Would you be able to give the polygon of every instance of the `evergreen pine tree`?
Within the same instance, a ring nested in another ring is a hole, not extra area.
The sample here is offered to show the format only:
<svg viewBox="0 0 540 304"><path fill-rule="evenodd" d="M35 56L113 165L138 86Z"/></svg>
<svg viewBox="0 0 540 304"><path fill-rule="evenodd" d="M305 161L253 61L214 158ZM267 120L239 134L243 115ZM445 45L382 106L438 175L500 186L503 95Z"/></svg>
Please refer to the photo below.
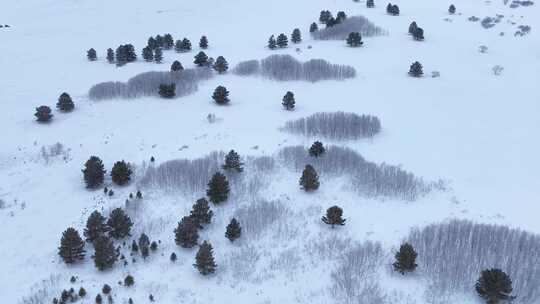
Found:
<svg viewBox="0 0 540 304"><path fill-rule="evenodd" d="M392 12L393 5L390 3L389 2L386 8L386 12L389 14L393 13Z"/></svg>
<svg viewBox="0 0 540 304"><path fill-rule="evenodd" d="M199 235L198 234L198 224L191 217L187 216L182 218L180 222L178 223L178 227L174 230L175 236L175 243L180 246L184 248L190 248L194 247L197 243Z"/></svg>
<svg viewBox="0 0 540 304"><path fill-rule="evenodd" d="M280 34L279 34L276 40L276 45L280 48L284 48L288 46L288 39L286 35L282 33Z"/></svg>
<svg viewBox="0 0 540 304"><path fill-rule="evenodd" d="M222 164L222 169L229 171L233 170L237 172L242 172L243 170L243 164L240 159L240 157L236 151L232 150L225 156L225 162L223 166Z"/></svg>
<svg viewBox="0 0 540 304"><path fill-rule="evenodd" d="M174 40L171 34L165 34L163 38L163 47L165 50L169 50L173 48L174 44Z"/></svg>
<svg viewBox="0 0 540 304"><path fill-rule="evenodd" d="M127 275L124 280L124 286L128 287L133 286L135 282L133 276L131 275Z"/></svg>
<svg viewBox="0 0 540 304"><path fill-rule="evenodd" d="M215 70L220 74L221 74L225 73L228 69L228 63L224 57L222 56L218 56L213 66L214 70Z"/></svg>
<svg viewBox="0 0 540 304"><path fill-rule="evenodd" d="M35 116L37 121L40 122L45 123L43 122L48 122L52 119L53 115L52 113L51 115L51 111L50 107L43 105L38 107L37 106L34 116Z"/></svg>
<svg viewBox="0 0 540 304"><path fill-rule="evenodd" d="M333 18L331 12L327 10L324 10L320 12L320 16L319 19L320 23L325 24L326 24L329 19Z"/></svg>
<svg viewBox="0 0 540 304"><path fill-rule="evenodd" d="M338 24L337 18L336 20L334 17L330 17L326 22L326 28L329 28L334 26Z"/></svg>
<svg viewBox="0 0 540 304"><path fill-rule="evenodd" d="M418 41L424 40L424 30L422 28L418 27L417 27L413 34L413 38Z"/></svg>
<svg viewBox="0 0 540 304"><path fill-rule="evenodd" d="M400 10L398 6L397 5L393 5L391 11L391 15L392 15L396 16L400 14Z"/></svg>
<svg viewBox="0 0 540 304"><path fill-rule="evenodd" d="M164 39L161 35L157 34L159 35L156 35L155 39L156 43L156 48L162 48L164 45Z"/></svg>
<svg viewBox="0 0 540 304"><path fill-rule="evenodd" d="M57 109L63 112L69 112L73 110L74 108L74 104L69 94L64 92L59 96L58 101L56 105Z"/></svg>
<svg viewBox="0 0 540 304"><path fill-rule="evenodd" d="M184 69L181 63L177 60L175 60L171 66L170 70L172 71L170 72L176 72L180 71Z"/></svg>
<svg viewBox="0 0 540 304"><path fill-rule="evenodd" d="M79 297L83 298L85 297L87 293L86 290L82 287L81 286L78 292Z"/></svg>
<svg viewBox="0 0 540 304"><path fill-rule="evenodd" d="M176 52L181 53L179 52L183 52L183 47L182 40L177 40L175 43L175 44L174 48Z"/></svg>
<svg viewBox="0 0 540 304"><path fill-rule="evenodd" d="M455 14L456 10L456 7L452 4L450 5L448 10L449 14Z"/></svg>
<svg viewBox="0 0 540 304"><path fill-rule="evenodd" d="M102 288L102 293L106 295L110 294L110 293L112 289L110 285L106 284L104 284Z"/></svg>
<svg viewBox="0 0 540 304"><path fill-rule="evenodd" d="M212 203L218 204L227 200L230 191L229 184L228 180L227 180L226 176L219 172L216 172L212 177L208 184L207 195Z"/></svg>
<svg viewBox="0 0 540 304"><path fill-rule="evenodd" d="M97 53L95 49L92 48L87 51L87 57L89 61L96 61L97 59Z"/></svg>
<svg viewBox="0 0 540 304"><path fill-rule="evenodd" d="M276 40L274 36L275 35L271 35L268 41L268 48L272 50L273 50L277 47Z"/></svg>
<svg viewBox="0 0 540 304"><path fill-rule="evenodd" d="M201 50L194 58L194 62L197 66L201 67L209 65L208 64L208 56L202 51Z"/></svg>
<svg viewBox="0 0 540 304"><path fill-rule="evenodd" d="M130 235L131 228L133 224L129 216L120 208L115 208L117 209L112 210L107 221L107 225L110 227L109 236L114 237L112 238L118 239L126 237Z"/></svg>
<svg viewBox="0 0 540 304"><path fill-rule="evenodd" d="M212 97L217 104L219 105L223 105L227 104L230 100L228 96L229 96L229 91L223 86L218 86L215 90L212 96Z"/></svg>
<svg viewBox="0 0 540 304"><path fill-rule="evenodd" d="M198 269L199 272L203 275L207 275L215 272L216 266L213 256L213 249L210 243L205 240L201 245L196 255L194 267Z"/></svg>
<svg viewBox="0 0 540 304"><path fill-rule="evenodd" d="M202 224L209 224L214 213L210 210L209 203L206 198L199 198L193 206L191 212L190 211L190 216L194 221L197 224L198 228L203 228Z"/></svg>
<svg viewBox="0 0 540 304"><path fill-rule="evenodd" d="M118 259L118 252L115 248L112 240L107 237L103 236L95 240L94 245L95 252L92 258L94 259L94 263L97 269L102 271L111 268Z"/></svg>
<svg viewBox="0 0 540 304"><path fill-rule="evenodd" d="M418 27L416 22L414 20L410 25L408 31L409 34L413 35L414 33Z"/></svg>
<svg viewBox="0 0 540 304"><path fill-rule="evenodd" d="M285 109L288 110L293 110L295 106L295 102L294 93L288 91L284 96L282 100L282 104Z"/></svg>
<svg viewBox="0 0 540 304"><path fill-rule="evenodd" d="M312 33L316 31L318 31L318 27L317 23L314 22L310 25L309 32Z"/></svg>
<svg viewBox="0 0 540 304"><path fill-rule="evenodd" d="M177 256L176 253L172 252L174 253L171 253L170 258L171 262L175 262L177 260Z"/></svg>
<svg viewBox="0 0 540 304"><path fill-rule="evenodd" d="M202 36L200 39L199 46L202 49L207 49L208 47L208 40L206 36Z"/></svg>
<svg viewBox="0 0 540 304"><path fill-rule="evenodd" d="M102 162L101 159L95 156L91 156L85 163L85 168L82 170L85 183L87 188L92 189L96 188L102 184L104 180L104 176L106 171Z"/></svg>
<svg viewBox="0 0 540 304"><path fill-rule="evenodd" d="M111 173L112 181L118 185L124 185L128 183L130 181L132 172L131 167L130 165L123 160L115 163L111 171Z"/></svg>
<svg viewBox="0 0 540 304"><path fill-rule="evenodd" d="M309 155L312 157L317 157L315 158L322 156L326 151L324 145L319 141L315 141L309 149Z"/></svg>
<svg viewBox="0 0 540 304"><path fill-rule="evenodd" d="M316 190L319 188L320 184L318 175L314 168L310 164L306 165L299 182L301 186L301 188L307 192L311 191Z"/></svg>
<svg viewBox="0 0 540 304"><path fill-rule="evenodd" d="M138 246L142 256L144 258L148 257L149 255L150 240L148 236L146 234L142 233L139 238L138 242Z"/></svg>
<svg viewBox="0 0 540 304"><path fill-rule="evenodd" d="M363 45L362 39L360 33L358 32L351 32L348 36L346 40L346 42L349 46L353 47L357 47Z"/></svg>
<svg viewBox="0 0 540 304"><path fill-rule="evenodd" d="M182 50L183 52L187 52L191 51L192 47L192 45L189 39L185 38L182 41Z"/></svg>
<svg viewBox="0 0 540 304"><path fill-rule="evenodd" d="M339 11L336 16L336 22L339 23L340 23L346 20L347 16L345 12L341 11Z"/></svg>
<svg viewBox="0 0 540 304"><path fill-rule="evenodd" d="M297 28L295 28L292 33L291 36L291 41L296 44L301 42L302 40L301 33L299 29Z"/></svg>
<svg viewBox="0 0 540 304"><path fill-rule="evenodd" d="M106 220L99 211L95 210L97 211L92 212L88 218L86 224L84 231L84 236L87 242L94 242L98 238L105 235L108 232L109 228L106 224Z"/></svg>
<svg viewBox="0 0 540 304"><path fill-rule="evenodd" d="M71 264L84 259L85 253L84 246L84 242L81 238L77 230L70 227L64 231L62 236L58 254L59 254L66 264Z"/></svg>
<svg viewBox="0 0 540 304"><path fill-rule="evenodd" d="M157 63L162 63L163 57L162 49L160 48L156 48L154 52L154 61Z"/></svg>
<svg viewBox="0 0 540 304"><path fill-rule="evenodd" d="M154 37L150 37L148 40L147 45L149 48L153 50L153 49L157 48L157 43Z"/></svg>
<svg viewBox="0 0 540 304"><path fill-rule="evenodd" d="M109 63L114 63L115 57L113 49L109 48L107 50L107 54L106 58Z"/></svg>
<svg viewBox="0 0 540 304"><path fill-rule="evenodd" d="M240 237L241 233L241 228L239 222L234 218L233 217L228 225L227 224L225 235L228 239L232 242Z"/></svg>
<svg viewBox="0 0 540 304"><path fill-rule="evenodd" d="M413 77L421 77L423 74L423 68L421 64L417 61L410 66L409 75Z"/></svg>
<svg viewBox="0 0 540 304"><path fill-rule="evenodd" d="M98 304L102 304L102 296L99 294L98 294L95 299L95 303Z"/></svg>
<svg viewBox="0 0 540 304"><path fill-rule="evenodd" d="M331 225L332 229L336 225L345 225L346 220L342 218L343 214L343 210L340 207L336 206L331 206L333 207L328 208L325 216L322 217L322 221L326 224Z"/></svg>
<svg viewBox="0 0 540 304"><path fill-rule="evenodd" d="M147 62L152 62L154 59L154 52L152 47L146 46L142 51L142 55L143 59Z"/></svg>
<svg viewBox="0 0 540 304"><path fill-rule="evenodd" d="M139 252L139 247L136 241L134 239L132 242L131 248L132 252L137 253L135 252Z"/></svg>
<svg viewBox="0 0 540 304"><path fill-rule="evenodd" d="M485 300L489 304L496 304L500 302L512 301L515 297L510 295L513 290L512 286L512 282L509 276L504 272L500 269L492 268L494 269L487 269L482 271L480 277L476 283L475 288L479 296Z"/></svg>
<svg viewBox="0 0 540 304"><path fill-rule="evenodd" d="M374 0L367 0L366 4L367 8L372 8L376 5L374 5Z"/></svg>
<svg viewBox="0 0 540 304"><path fill-rule="evenodd" d="M395 260L396 260L393 264L394 270L402 274L405 274L405 272L411 272L415 270L417 266L416 262L417 254L412 245L408 243L403 243L400 247L399 251L395 255Z"/></svg>
<svg viewBox="0 0 540 304"><path fill-rule="evenodd" d="M160 84L158 93L161 97L166 98L174 98L176 95L176 84L174 83L170 83L172 84Z"/></svg>

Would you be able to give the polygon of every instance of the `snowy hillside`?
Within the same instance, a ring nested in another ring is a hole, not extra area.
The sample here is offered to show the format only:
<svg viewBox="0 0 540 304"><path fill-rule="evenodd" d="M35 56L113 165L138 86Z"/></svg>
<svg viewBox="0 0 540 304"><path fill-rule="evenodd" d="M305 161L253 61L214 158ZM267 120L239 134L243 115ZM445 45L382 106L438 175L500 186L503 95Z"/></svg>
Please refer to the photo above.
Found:
<svg viewBox="0 0 540 304"><path fill-rule="evenodd" d="M0 131L0 221L4 235L0 240L0 302L30 304L61 302L61 291L73 288L72 302L95 303L97 294L108 303L233 303L359 303L364 304L485 303L474 288L482 270L500 268L511 280L516 304L540 303L540 176L540 146L536 138L540 131L540 41L537 31L540 13L538 3L511 0L391 1L400 8L397 16L387 12L388 3L377 0L370 9L364 0L257 1L103 0L4 0L0 14ZM98 239L119 249L117 262L101 271L95 265L95 242L86 241L87 218L96 210L107 218L119 207L132 221L128 237L108 231ZM68 264L59 254L63 232L72 226L84 241L84 258ZM150 36L171 34L174 43L170 49L162 43L162 61L142 58ZM407 242L418 254L414 271L395 272L395 253ZM205 275L193 265L204 240L212 245L216 272ZM213 214L209 223L195 223L189 212L198 199L207 197ZM207 185L216 172L222 172L231 189L221 203ZM81 172L92 155L101 158L105 170L104 181ZM208 63L194 64L194 57L201 51L216 60L223 55L229 69L220 74ZM299 183L307 164L315 168L320 186L306 192ZM113 166L124 159L133 174L124 186L110 176ZM330 226L321 219L333 205L342 208L345 225ZM175 231L198 226L198 240L184 249ZM243 172L221 168L230 150L238 152ZM137 59L133 62L119 62L119 45L133 44ZM326 26L319 19L323 10L346 13L346 17ZM75 103L72 111L57 110L58 97L65 91ZM235 217L242 231L234 242L225 237L226 228ZM43 104L52 110L52 120L39 123L33 113ZM212 97L218 85L227 88L230 101L222 106ZM141 233L157 243L146 258L139 247ZM344 38L358 31L364 44L350 47ZM315 157L307 151L316 140L322 142L325 152ZM413 20L423 31L424 39L415 39L408 31ZM294 94L295 108L281 105L288 91ZM418 60L424 73L416 78L410 66ZM291 42L291 33L298 27L302 41ZM183 70L169 72L174 61L180 61ZM285 33L289 45L280 48L280 33ZM278 40L275 50L268 47L271 34ZM95 61L86 57L91 47L98 53ZM208 37L208 48L198 45L202 35ZM117 54L108 62L107 51L110 47ZM185 37L191 41L191 50L180 43ZM109 294L102 290L103 284L111 285ZM315 22L318 29L310 34L310 25ZM87 295L75 296L82 286Z"/></svg>

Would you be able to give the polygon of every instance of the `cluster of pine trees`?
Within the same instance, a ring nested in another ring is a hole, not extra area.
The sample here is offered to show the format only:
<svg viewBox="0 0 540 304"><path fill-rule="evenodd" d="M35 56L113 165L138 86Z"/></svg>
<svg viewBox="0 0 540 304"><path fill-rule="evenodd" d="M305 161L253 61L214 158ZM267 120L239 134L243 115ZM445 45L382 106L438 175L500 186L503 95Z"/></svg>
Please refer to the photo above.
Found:
<svg viewBox="0 0 540 304"><path fill-rule="evenodd" d="M64 92L59 96L58 101L56 105L57 110L61 112L67 113L73 111L75 107L75 105L71 97L68 93ZM43 123L50 122L53 117L52 111L50 107L45 105L43 105L36 108L34 115L36 117L36 121Z"/></svg>
<svg viewBox="0 0 540 304"><path fill-rule="evenodd" d="M94 189L102 185L104 181L106 171L102 161L99 157L95 156L91 156L84 164L84 170L82 168L83 178L88 189ZM120 186L126 185L131 179L132 170L130 164L123 160L115 163L111 171L111 178L114 183Z"/></svg>
<svg viewBox="0 0 540 304"><path fill-rule="evenodd" d="M394 4L393 6L391 3L388 3L386 10L387 14L393 15L394 16L398 16L400 14L400 10L398 6Z"/></svg>
<svg viewBox="0 0 540 304"><path fill-rule="evenodd" d="M420 41L424 40L424 31L422 28L418 27L416 22L414 20L410 25L408 31L408 32L414 39L415 40Z"/></svg>
<svg viewBox="0 0 540 304"><path fill-rule="evenodd" d="M341 11L338 12L334 18L333 14L328 10L324 10L320 12L319 21L321 24L325 24L327 28L332 27L343 22L345 20L346 20L347 16L345 12Z"/></svg>

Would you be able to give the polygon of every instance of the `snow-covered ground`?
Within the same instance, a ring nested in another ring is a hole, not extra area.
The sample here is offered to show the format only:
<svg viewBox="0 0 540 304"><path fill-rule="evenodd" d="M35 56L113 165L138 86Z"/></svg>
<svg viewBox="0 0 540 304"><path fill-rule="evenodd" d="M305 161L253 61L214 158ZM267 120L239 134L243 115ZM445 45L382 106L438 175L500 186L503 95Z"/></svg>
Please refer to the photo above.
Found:
<svg viewBox="0 0 540 304"><path fill-rule="evenodd" d="M381 241L388 265L392 254L411 229L454 217L507 225L539 234L540 145L535 138L540 131L539 107L540 43L536 29L540 25L538 5L511 9L501 1L456 0L457 15L447 15L448 1L393 1L400 6L401 14L395 17L385 14L386 3L378 1L372 10L353 0L268 1L78 0L3 0L0 15L0 24L9 24L11 28L0 28L0 131L0 199L6 203L0 210L3 236L0 240L0 302L17 303L44 279L60 276L50 288L52 292L70 287L69 278L77 275L89 293L86 301L90 304L105 282L111 284L118 304L130 297L137 303L145 303L152 292L160 303L225 303L233 301L268 303L293 302L332 303L330 273L336 262L312 255L309 246L333 233L351 238L352 242ZM222 235L231 216L248 201L235 201L213 208L217 219L200 236L213 242L218 270L214 277L201 277L192 266L195 251L175 246L173 231L181 217L187 214L199 192L185 197L149 191L134 223L136 232L159 222L150 237L161 240L159 251L148 260L124 267L119 262L111 272L98 272L90 259L93 249L88 244L86 262L68 268L56 254L62 232L71 225L81 232L89 214L96 208L106 210L123 205L128 193L136 191L136 183L116 189L113 199L85 189L80 168L92 154L102 158L109 172L114 162L123 159L140 167L154 155L158 164L176 158L199 158L213 151L237 150L242 156L274 156L283 146L310 145L314 140L282 133L279 129L287 121L323 111L345 111L379 116L383 131L371 140L323 143L350 147L372 162L398 165L427 181L446 180L447 191L435 191L413 202L364 198L342 188L340 179L322 178L320 191L308 195L298 188L299 173L281 170L272 176L271 183L260 195L269 200L281 200L298 219L286 235L269 235L233 246ZM143 71L167 71L174 59L191 68L200 35L209 37L210 48L205 52L214 58L223 55L232 67L240 61L264 58L272 54L290 54L302 61L318 58L355 67L358 77L347 81L283 82L225 74L201 83L195 94L175 99L144 98L128 100L89 101L88 88L102 81L124 81ZM364 37L362 48L350 48L340 41L313 41L307 29L323 9L364 16L390 33L386 36ZM188 36L195 48L187 54L165 51L162 65L140 61L119 68L106 62L105 49L132 42L139 54L148 37L169 32L177 39ZM393 303L425 303L422 274L403 279L382 268L379 277ZM55 111L51 124L39 124L33 119L34 107L44 104L53 108L61 91L72 95L77 109L68 115ZM252 278L236 278L230 259L249 243L261 254ZM296 26L302 30L304 42L271 52L265 45L270 34L291 33ZM331 231L319 221L325 209L336 204L343 207L347 225ZM47 164L40 156L41 148L60 142L70 152L67 161L57 159ZM231 105L219 108L210 97L216 85L225 85L231 93ZM471 16L483 17L504 14L502 21L489 30L467 20ZM416 42L406 32L413 19L425 30L426 41ZM283 111L280 102L286 91L294 91L298 107L292 112ZM418 79L407 76L410 64L417 60L423 64L426 77ZM135 275L136 285L131 290L116 284L128 273ZM531 25L531 33L523 37L514 37L518 25ZM86 61L86 50L92 47L98 51L98 62ZM167 256L174 251L179 255L179 263L171 265ZM205 118L211 112L220 119L212 125ZM496 77L491 69L498 64L505 69ZM474 298L466 294L461 303L474 303ZM486 54L478 52L480 44L489 47ZM441 72L440 78L430 78L432 70Z"/></svg>

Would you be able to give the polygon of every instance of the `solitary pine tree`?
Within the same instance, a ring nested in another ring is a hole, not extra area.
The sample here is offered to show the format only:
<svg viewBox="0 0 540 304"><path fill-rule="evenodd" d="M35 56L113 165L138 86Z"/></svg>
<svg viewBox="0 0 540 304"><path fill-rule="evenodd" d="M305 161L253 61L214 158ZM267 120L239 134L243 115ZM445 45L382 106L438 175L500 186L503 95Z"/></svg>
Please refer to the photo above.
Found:
<svg viewBox="0 0 540 304"><path fill-rule="evenodd" d="M326 151L324 145L319 141L315 141L309 149L309 155L312 157L317 157L315 158L322 156Z"/></svg>
<svg viewBox="0 0 540 304"><path fill-rule="evenodd" d="M43 123L48 122L52 119L53 115L51 110L50 107L43 105L38 107L37 106L34 116L35 116L37 121Z"/></svg>
<svg viewBox="0 0 540 304"><path fill-rule="evenodd" d="M77 230L70 227L65 230L62 235L61 242L58 253L65 263L70 264L83 260L85 255L84 242L81 238Z"/></svg>
<svg viewBox="0 0 540 304"><path fill-rule="evenodd" d="M233 170L237 172L242 172L243 170L243 164L240 159L240 157L236 151L232 150L225 156L225 162L222 166L223 169L228 171L232 171Z"/></svg>
<svg viewBox="0 0 540 304"><path fill-rule="evenodd" d="M129 216L120 208L115 208L111 213L107 221L107 224L110 228L109 235L116 239L120 239L126 237L130 235L131 228L133 224Z"/></svg>
<svg viewBox="0 0 540 304"><path fill-rule="evenodd" d="M495 269L487 269L482 271L480 277L476 283L475 288L479 296L485 300L489 304L496 304L500 302L506 301L510 301L516 297L511 296L512 290L513 292L512 282L510 278L506 273L499 269L493 268Z"/></svg>
<svg viewBox="0 0 540 304"><path fill-rule="evenodd" d="M367 8L372 8L376 5L374 5L374 0L367 0L366 4Z"/></svg>
<svg viewBox="0 0 540 304"><path fill-rule="evenodd" d="M147 62L152 62L154 59L154 49L148 46L144 48L143 47L142 54L143 59Z"/></svg>
<svg viewBox="0 0 540 304"><path fill-rule="evenodd" d="M309 30L310 32L311 33L312 33L318 30L318 26L317 23L313 22L310 26Z"/></svg>
<svg viewBox="0 0 540 304"><path fill-rule="evenodd" d="M276 48L277 47L276 40L274 36L275 35L271 35L268 41L268 48L272 50Z"/></svg>
<svg viewBox="0 0 540 304"><path fill-rule="evenodd" d="M95 49L92 48L87 51L87 57L89 61L93 61L97 60L97 53Z"/></svg>
<svg viewBox="0 0 540 304"><path fill-rule="evenodd" d="M145 258L149 256L150 240L148 236L144 233L142 233L139 238L138 243L138 247L140 251L143 258Z"/></svg>
<svg viewBox="0 0 540 304"><path fill-rule="evenodd" d="M131 167L130 165L123 160L115 163L112 168L111 173L112 181L118 185L124 185L128 183L130 181L132 172Z"/></svg>
<svg viewBox="0 0 540 304"><path fill-rule="evenodd" d="M218 204L227 200L230 191L229 184L228 180L227 180L226 176L219 172L216 172L212 177L208 184L207 195L212 203Z"/></svg>
<svg viewBox="0 0 540 304"><path fill-rule="evenodd" d="M102 162L100 158L95 156L91 156L85 163L85 168L82 170L85 183L87 188L92 189L96 188L102 184L104 180L104 176L106 171Z"/></svg>
<svg viewBox="0 0 540 304"><path fill-rule="evenodd" d="M320 186L318 174L312 166L308 164L309 165L306 165L299 182L301 186L301 188L307 192L315 190L317 190Z"/></svg>
<svg viewBox="0 0 540 304"><path fill-rule="evenodd" d="M336 16L336 22L339 23L344 22L342 21L346 20L347 16L345 12L341 11L339 11Z"/></svg>
<svg viewBox="0 0 540 304"><path fill-rule="evenodd" d="M400 247L399 251L395 255L395 261L393 264L394 270L404 275L407 272L411 272L415 270L417 266L416 262L417 254L412 245L408 243L403 243Z"/></svg>
<svg viewBox="0 0 540 304"><path fill-rule="evenodd" d="M180 71L184 69L181 63L177 60L175 60L171 66L171 72L176 72Z"/></svg>
<svg viewBox="0 0 540 304"><path fill-rule="evenodd" d="M295 102L294 93L287 91L282 100L282 104L285 109L288 110L293 110L295 106Z"/></svg>
<svg viewBox="0 0 540 304"><path fill-rule="evenodd" d="M418 41L420 41L424 40L424 30L422 28L418 27L417 27L413 34L413 38Z"/></svg>
<svg viewBox="0 0 540 304"><path fill-rule="evenodd" d="M228 95L229 97L229 91L223 86L218 86L215 90L212 96L212 97L217 104L219 105L223 105L227 104L230 101Z"/></svg>
<svg viewBox="0 0 540 304"><path fill-rule="evenodd" d="M362 39L360 33L358 32L351 32L348 36L346 40L346 42L349 46L353 47L357 47L363 45Z"/></svg>
<svg viewBox="0 0 540 304"><path fill-rule="evenodd" d="M208 40L206 36L202 36L200 39L199 43L199 47L202 49L207 49L208 47Z"/></svg>
<svg viewBox="0 0 540 304"><path fill-rule="evenodd" d="M86 241L91 243L100 237L104 236L109 230L109 228L106 224L106 218L102 216L102 214L98 211L93 211L87 220L86 225L84 230L84 234Z"/></svg>
<svg viewBox="0 0 540 304"><path fill-rule="evenodd" d="M423 74L423 68L421 64L417 61L410 66L409 74L408 72L408 74L413 77L421 77Z"/></svg>
<svg viewBox="0 0 540 304"><path fill-rule="evenodd" d="M455 14L456 10L456 7L452 4L450 5L448 10L449 14Z"/></svg>
<svg viewBox="0 0 540 304"><path fill-rule="evenodd" d="M408 31L409 34L413 35L414 33L418 27L416 22L414 20L410 25Z"/></svg>
<svg viewBox="0 0 540 304"><path fill-rule="evenodd" d="M241 233L241 228L239 222L234 218L233 217L228 225L227 224L225 235L228 239L232 242L240 237Z"/></svg>
<svg viewBox="0 0 540 304"><path fill-rule="evenodd" d="M107 52L106 58L109 63L114 63L115 58L113 49L109 48L108 47Z"/></svg>
<svg viewBox="0 0 540 304"><path fill-rule="evenodd" d="M59 96L58 101L56 105L57 109L63 112L69 112L73 110L74 108L74 103L72 99L69 94L64 92Z"/></svg>
<svg viewBox="0 0 540 304"><path fill-rule="evenodd" d="M299 29L297 28L295 28L292 33L291 36L291 41L296 44L301 42L302 40L301 33Z"/></svg>
<svg viewBox="0 0 540 304"><path fill-rule="evenodd" d="M201 67L209 65L208 64L208 57L205 53L201 51L194 57L194 62L197 66Z"/></svg>
<svg viewBox="0 0 540 304"><path fill-rule="evenodd" d="M177 40L174 47L175 51L179 53L183 51L182 44L182 40Z"/></svg>
<svg viewBox="0 0 540 304"><path fill-rule="evenodd" d="M169 50L173 48L174 44L174 40L171 34L165 34L163 38L163 48L167 50Z"/></svg>
<svg viewBox="0 0 540 304"><path fill-rule="evenodd" d="M156 48L154 51L154 61L157 63L162 63L163 57L163 55L162 48Z"/></svg>
<svg viewBox="0 0 540 304"><path fill-rule="evenodd" d="M279 34L276 40L276 45L280 48L284 48L288 46L288 39L286 35L282 33L280 34Z"/></svg>
<svg viewBox="0 0 540 304"><path fill-rule="evenodd" d="M392 12L392 7L393 7L391 3L388 3L387 7L386 8L386 12L389 14L393 13Z"/></svg>
<svg viewBox="0 0 540 304"><path fill-rule="evenodd" d="M95 252L92 258L94 259L94 263L97 269L102 271L111 268L118 259L118 252L114 246L112 240L107 237L101 237L94 241L94 246Z"/></svg>
<svg viewBox="0 0 540 304"><path fill-rule="evenodd" d="M326 224L331 225L332 229L336 225L345 225L346 220L342 218L343 214L343 210L340 207L336 206L331 206L333 207L328 208L325 216L322 217L322 221Z"/></svg>
<svg viewBox="0 0 540 304"><path fill-rule="evenodd" d="M189 39L185 38L183 38L182 43L181 52L187 52L191 51L192 47L192 45Z"/></svg>
<svg viewBox="0 0 540 304"><path fill-rule="evenodd" d="M218 56L213 66L214 70L215 70L220 74L221 74L225 73L228 69L228 63L224 57L222 56Z"/></svg>
<svg viewBox="0 0 540 304"><path fill-rule="evenodd" d="M160 84L159 88L158 93L162 98L174 98L176 95L175 90L176 92L176 84L174 83L170 83L172 84Z"/></svg>
<svg viewBox="0 0 540 304"><path fill-rule="evenodd" d="M198 234L198 224L191 217L187 216L182 218L177 227L174 231L175 235L175 243L180 246L184 248L190 248L194 247L197 243L199 235Z"/></svg>
<svg viewBox="0 0 540 304"><path fill-rule="evenodd" d="M213 249L210 243L205 240L201 245L196 255L194 267L198 269L199 272L203 275L207 275L215 272L217 266L214 260L213 255Z"/></svg>
<svg viewBox="0 0 540 304"><path fill-rule="evenodd" d="M198 228L203 228L202 224L209 224L211 221L213 214L214 213L210 210L209 203L206 198L199 198L193 206L191 211L190 213L190 217L195 221L198 226Z"/></svg>

